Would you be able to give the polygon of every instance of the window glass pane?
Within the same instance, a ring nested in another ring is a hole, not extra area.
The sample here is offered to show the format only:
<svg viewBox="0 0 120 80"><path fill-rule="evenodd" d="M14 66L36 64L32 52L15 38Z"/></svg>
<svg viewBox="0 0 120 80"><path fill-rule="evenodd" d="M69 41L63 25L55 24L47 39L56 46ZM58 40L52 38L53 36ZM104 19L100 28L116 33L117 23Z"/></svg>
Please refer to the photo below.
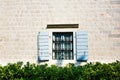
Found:
<svg viewBox="0 0 120 80"><path fill-rule="evenodd" d="M73 58L73 32L53 32L53 51L52 49L53 53L53 59L59 60L63 59L61 60L72 60Z"/></svg>

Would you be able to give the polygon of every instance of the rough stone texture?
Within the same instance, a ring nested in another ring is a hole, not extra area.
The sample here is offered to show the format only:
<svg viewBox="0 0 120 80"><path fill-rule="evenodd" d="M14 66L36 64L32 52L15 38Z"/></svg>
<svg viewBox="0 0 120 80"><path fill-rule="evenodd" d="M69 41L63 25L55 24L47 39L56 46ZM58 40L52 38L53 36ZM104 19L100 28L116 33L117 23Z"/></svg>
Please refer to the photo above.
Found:
<svg viewBox="0 0 120 80"><path fill-rule="evenodd" d="M120 60L120 1L118 0L0 0L0 64L4 65L9 62L13 62L22 61L26 62L29 61L32 63L37 63L37 35L39 31L47 29L46 28L47 24L79 24L79 30L87 31L89 35L89 57L88 62L93 62L97 61L104 62L112 62L116 60Z"/></svg>

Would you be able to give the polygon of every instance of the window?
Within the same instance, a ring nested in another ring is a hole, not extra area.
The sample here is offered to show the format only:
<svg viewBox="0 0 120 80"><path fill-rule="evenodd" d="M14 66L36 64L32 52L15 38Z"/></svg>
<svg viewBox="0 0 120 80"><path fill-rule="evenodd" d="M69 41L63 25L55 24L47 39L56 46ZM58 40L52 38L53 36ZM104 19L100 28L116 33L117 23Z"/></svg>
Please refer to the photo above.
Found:
<svg viewBox="0 0 120 80"><path fill-rule="evenodd" d="M52 58L55 60L73 60L74 56L73 55L73 32L53 32L53 36L52 43L53 41L52 50Z"/></svg>
<svg viewBox="0 0 120 80"><path fill-rule="evenodd" d="M87 61L88 59L88 33L86 31L82 31L76 30L78 31L71 30L74 28L78 29L78 24L54 24L56 25L52 24L54 25L47 25L47 29L54 29L51 31L52 30L46 31L48 30L44 31L40 31L38 34L38 62L51 61L51 59L54 60L70 60L83 61ZM73 36L73 32L74 34L74 39ZM68 31L67 32L63 32L64 31ZM73 43L74 41L75 43L75 44ZM59 31L63 31L61 32ZM68 29L70 30L67 30ZM53 32L54 31L56 32Z"/></svg>

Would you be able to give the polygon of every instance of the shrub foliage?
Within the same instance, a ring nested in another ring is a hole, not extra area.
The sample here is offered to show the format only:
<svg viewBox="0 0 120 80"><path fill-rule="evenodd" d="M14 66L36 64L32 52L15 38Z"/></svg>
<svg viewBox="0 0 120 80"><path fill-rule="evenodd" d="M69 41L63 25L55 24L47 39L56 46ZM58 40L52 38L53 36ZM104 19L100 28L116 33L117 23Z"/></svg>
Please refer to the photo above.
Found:
<svg viewBox="0 0 120 80"><path fill-rule="evenodd" d="M0 80L120 80L120 61L117 61L112 63L106 64L102 64L98 62L94 63L95 64L91 63L87 63L86 65L80 66L76 66L73 64L71 64L71 63L64 67L59 67L54 65L48 66L46 65L48 64L42 65L29 64L31 63L27 62L24 66L22 62L18 62L13 64L14 63L9 63L8 65L4 66L0 66Z"/></svg>

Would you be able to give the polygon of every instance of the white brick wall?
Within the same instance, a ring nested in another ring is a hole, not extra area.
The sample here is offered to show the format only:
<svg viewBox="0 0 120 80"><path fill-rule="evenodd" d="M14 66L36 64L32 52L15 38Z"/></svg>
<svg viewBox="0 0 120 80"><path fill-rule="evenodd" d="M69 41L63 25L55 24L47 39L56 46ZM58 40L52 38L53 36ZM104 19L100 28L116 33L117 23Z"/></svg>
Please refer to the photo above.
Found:
<svg viewBox="0 0 120 80"><path fill-rule="evenodd" d="M89 34L89 57L88 62L94 61L107 62L111 62L116 60L120 60L120 8L120 1L118 0L59 0L61 1L55 0L0 0L0 64L4 65L9 62L25 61L23 62L29 61L32 63L37 63L37 33L42 30L46 29L47 24L79 24L79 30L83 30L88 32Z"/></svg>

